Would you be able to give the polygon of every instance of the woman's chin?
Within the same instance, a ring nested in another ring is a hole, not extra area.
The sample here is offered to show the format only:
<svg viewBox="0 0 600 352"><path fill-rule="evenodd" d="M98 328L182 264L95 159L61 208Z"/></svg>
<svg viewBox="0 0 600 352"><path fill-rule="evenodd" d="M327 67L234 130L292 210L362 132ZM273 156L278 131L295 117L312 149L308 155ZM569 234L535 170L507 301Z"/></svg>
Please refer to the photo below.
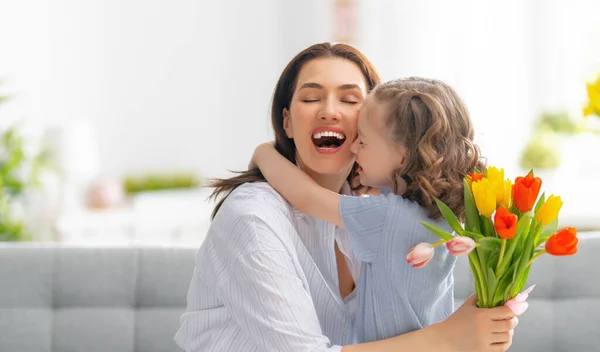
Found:
<svg viewBox="0 0 600 352"><path fill-rule="evenodd" d="M351 154L347 153L341 153L333 158L330 156L324 158L316 156L306 163L309 168L316 173L324 175L342 175L345 177L349 174L352 168L354 161L354 159Z"/></svg>

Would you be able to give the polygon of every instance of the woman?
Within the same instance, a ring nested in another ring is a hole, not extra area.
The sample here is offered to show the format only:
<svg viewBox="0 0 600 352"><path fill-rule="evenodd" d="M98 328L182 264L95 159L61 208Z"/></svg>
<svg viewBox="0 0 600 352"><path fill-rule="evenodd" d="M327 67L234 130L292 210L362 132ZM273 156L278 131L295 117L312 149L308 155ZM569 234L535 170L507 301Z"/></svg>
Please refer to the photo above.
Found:
<svg viewBox="0 0 600 352"><path fill-rule="evenodd" d="M287 203L267 184L256 168L234 178L217 182L214 195L227 194L213 212L214 220L205 240L196 257L196 266L187 297L188 308L181 318L181 326L174 339L184 351L394 351L400 350L437 351L505 351L512 342L511 331L517 323L513 313L506 307L491 309L476 309L473 297L446 320L417 331L384 340L354 345L352 331L355 306L354 284L360 265L351 252L345 233L333 225L302 214ZM271 113L278 151L297 165L320 185L335 192L350 193L349 179L354 163L350 147L357 134L356 123L360 106L365 96L380 80L371 63L357 50L347 45L323 43L311 46L297 55L284 70L275 89Z"/></svg>

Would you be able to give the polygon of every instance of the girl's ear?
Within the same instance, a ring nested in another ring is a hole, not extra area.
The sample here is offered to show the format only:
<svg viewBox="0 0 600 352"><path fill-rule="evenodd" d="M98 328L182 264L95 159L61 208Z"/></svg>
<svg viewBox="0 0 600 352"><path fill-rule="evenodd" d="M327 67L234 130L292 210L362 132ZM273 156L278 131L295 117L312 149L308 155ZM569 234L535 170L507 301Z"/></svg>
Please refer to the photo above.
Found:
<svg viewBox="0 0 600 352"><path fill-rule="evenodd" d="M288 138L292 139L293 137L293 130L289 112L287 108L283 108L283 127Z"/></svg>
<svg viewBox="0 0 600 352"><path fill-rule="evenodd" d="M397 167L398 169L402 169L408 164L409 158L408 151L406 147L402 146L398 148L398 152Z"/></svg>

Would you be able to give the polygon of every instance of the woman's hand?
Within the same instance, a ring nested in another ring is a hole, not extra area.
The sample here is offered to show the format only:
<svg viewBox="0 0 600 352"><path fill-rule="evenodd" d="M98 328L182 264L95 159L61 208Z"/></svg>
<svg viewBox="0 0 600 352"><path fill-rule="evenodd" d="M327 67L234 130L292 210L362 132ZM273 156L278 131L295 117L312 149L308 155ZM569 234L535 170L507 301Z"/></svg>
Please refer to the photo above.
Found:
<svg viewBox="0 0 600 352"><path fill-rule="evenodd" d="M442 323L444 332L450 340L451 345L456 347L460 352L468 352L505 351L511 346L512 342L513 330L518 324L518 319L509 307L505 306L487 309L476 307L476 296L472 295L462 306Z"/></svg>

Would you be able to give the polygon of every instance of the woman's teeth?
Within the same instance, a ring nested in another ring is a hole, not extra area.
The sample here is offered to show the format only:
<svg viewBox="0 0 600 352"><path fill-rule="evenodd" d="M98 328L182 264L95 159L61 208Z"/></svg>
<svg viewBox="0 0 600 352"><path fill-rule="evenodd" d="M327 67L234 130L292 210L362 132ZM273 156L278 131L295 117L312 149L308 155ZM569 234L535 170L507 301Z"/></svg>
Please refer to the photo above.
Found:
<svg viewBox="0 0 600 352"><path fill-rule="evenodd" d="M342 134L337 132L329 131L324 131L326 132L321 132L313 134L313 138L316 139L320 139L324 137L334 137L340 140L342 140L346 138L345 135Z"/></svg>
<svg viewBox="0 0 600 352"><path fill-rule="evenodd" d="M312 138L313 142L317 148L322 149L335 149L340 147L345 141L347 137L343 134L338 132L328 131L324 131L313 134Z"/></svg>

